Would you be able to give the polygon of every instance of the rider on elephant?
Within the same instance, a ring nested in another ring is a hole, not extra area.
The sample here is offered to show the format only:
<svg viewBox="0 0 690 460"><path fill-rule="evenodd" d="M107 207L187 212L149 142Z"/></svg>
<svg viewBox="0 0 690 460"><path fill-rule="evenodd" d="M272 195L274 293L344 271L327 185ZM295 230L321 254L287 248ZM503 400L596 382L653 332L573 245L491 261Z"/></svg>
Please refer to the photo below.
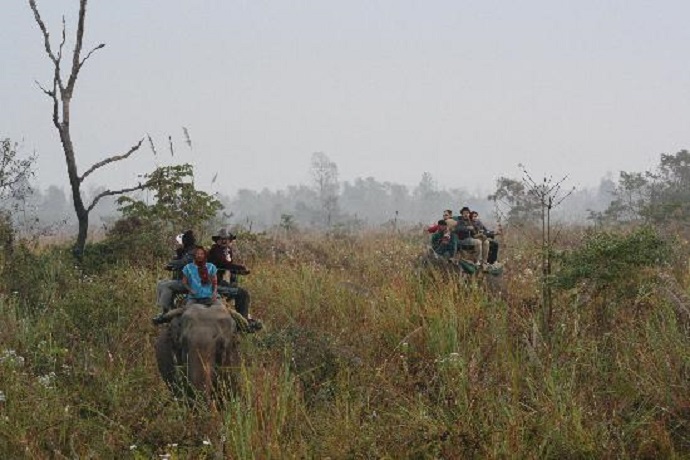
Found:
<svg viewBox="0 0 690 460"><path fill-rule="evenodd" d="M216 235L212 236L214 243L211 247L208 254L209 262L213 263L218 269L218 274L219 284L223 284L225 271L230 272L230 281L232 285L237 275L250 275L250 270L244 265L235 263L231 244L236 240L236 236L225 229L220 229Z"/></svg>
<svg viewBox="0 0 690 460"><path fill-rule="evenodd" d="M444 258L453 259L457 253L458 245L458 239L456 234L450 229L445 220L439 220L436 226L437 230L431 235L431 245L435 254Z"/></svg>
<svg viewBox="0 0 690 460"><path fill-rule="evenodd" d="M250 297L249 292L245 289L235 285L228 287L224 285L223 277L224 271L228 271L232 274L249 274L249 270L243 265L233 263L231 250L229 246L230 241L234 239L234 235L228 233L225 229L221 229L217 235L212 236L214 243L211 248L208 255L208 261L213 264L218 268L218 279L223 289L228 291L228 295L235 301L235 309L246 319L250 321L249 311L250 305Z"/></svg>
<svg viewBox="0 0 690 460"><path fill-rule="evenodd" d="M202 246L198 246L195 251L194 261L187 264L182 271L182 282L188 292L187 300L187 304L217 305L221 306L223 305L218 296L217 273L217 269L215 265L207 261L207 252Z"/></svg>
<svg viewBox="0 0 690 460"><path fill-rule="evenodd" d="M175 295L185 293L186 289L181 280L181 272L185 265L194 260L194 254L196 247L196 239L193 230L189 230L178 236L178 241L181 245L176 251L176 255L175 259L169 262L166 268L173 272L173 279L159 281L157 285L157 303L163 313L173 309Z"/></svg>

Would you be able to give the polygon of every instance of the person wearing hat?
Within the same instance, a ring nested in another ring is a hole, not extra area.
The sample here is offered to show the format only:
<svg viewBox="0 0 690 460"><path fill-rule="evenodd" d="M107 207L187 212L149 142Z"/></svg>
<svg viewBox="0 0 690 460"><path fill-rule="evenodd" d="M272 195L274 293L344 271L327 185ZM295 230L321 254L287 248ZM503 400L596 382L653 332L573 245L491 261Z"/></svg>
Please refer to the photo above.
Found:
<svg viewBox="0 0 690 460"><path fill-rule="evenodd" d="M220 229L217 234L212 236L213 244L209 252L209 261L217 266L219 270L218 279L222 281L226 270L231 273L231 282L238 275L250 275L250 270L243 265L234 263L234 258L232 244L236 240L236 236L225 229Z"/></svg>
<svg viewBox="0 0 690 460"><path fill-rule="evenodd" d="M236 285L232 285L222 279L226 271L230 272L231 276L236 275L246 275L251 272L243 265L233 263L233 256L230 242L236 240L236 236L224 229L220 229L216 235L211 236L214 243L208 253L208 262L214 264L218 270L218 278L221 289L231 298L235 301L235 309L246 319L251 323L252 321L249 314L250 302L250 296L247 290Z"/></svg>

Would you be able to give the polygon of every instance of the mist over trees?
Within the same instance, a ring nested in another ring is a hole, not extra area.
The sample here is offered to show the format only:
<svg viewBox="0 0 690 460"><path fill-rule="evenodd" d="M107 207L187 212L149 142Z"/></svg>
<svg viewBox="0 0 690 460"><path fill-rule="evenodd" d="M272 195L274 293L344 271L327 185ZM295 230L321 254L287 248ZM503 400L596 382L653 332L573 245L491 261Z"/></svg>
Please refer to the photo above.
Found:
<svg viewBox="0 0 690 460"><path fill-rule="evenodd" d="M217 197L224 207L220 220L229 225L238 225L254 232L276 227L323 230L337 228L345 230L428 224L438 219L443 210L449 208L456 212L466 205L478 211L487 223L538 220L538 206L519 177L498 177L492 193L472 192L462 188L445 188L438 185L430 173L421 172L419 182L414 186L379 180L370 176L347 181L339 181L338 166L325 154L321 152L313 155L310 164L311 182L274 190L267 188L260 190L240 189L233 196L221 194ZM683 150L675 154L661 154L659 163L653 170L642 172L620 172L616 181L612 175L601 178L598 187L576 188L560 208L554 210L553 220L588 225L627 222L676 221L690 219L690 152ZM71 196L61 187L50 185L43 189L31 185L26 177L23 187L29 191L20 200L6 197L3 204L6 210L10 205L22 212L14 212L14 220L33 223L22 227L38 228L45 233L64 233L76 229ZM105 197L94 211L91 230L109 228L121 215L115 197ZM85 197L90 200L103 192L104 187L96 185L86 190Z"/></svg>
<svg viewBox="0 0 690 460"><path fill-rule="evenodd" d="M312 155L311 170L313 182L309 185L290 186L285 189L272 191L266 188L260 191L241 189L233 196L220 196L227 212L231 214L231 222L253 229L263 229L279 225L287 219L293 225L300 227L322 229L337 227L352 229L390 225L412 225L432 222L440 218L443 210L449 208L456 212L465 205L481 213L485 221L490 222L511 218L506 212L504 200L508 201L509 208L516 204L514 200L525 200L520 179L501 177L496 182L497 191L488 197L486 193L478 192L472 193L463 188L444 188L439 186L429 172L422 172L418 184L412 187L387 181L379 181L372 176L339 182L337 165L323 151ZM610 191L615 187L611 179L603 179L597 189L574 190L563 209L558 209L554 214L554 219L585 222L591 212L604 210L611 201ZM515 212L520 212L519 206Z"/></svg>

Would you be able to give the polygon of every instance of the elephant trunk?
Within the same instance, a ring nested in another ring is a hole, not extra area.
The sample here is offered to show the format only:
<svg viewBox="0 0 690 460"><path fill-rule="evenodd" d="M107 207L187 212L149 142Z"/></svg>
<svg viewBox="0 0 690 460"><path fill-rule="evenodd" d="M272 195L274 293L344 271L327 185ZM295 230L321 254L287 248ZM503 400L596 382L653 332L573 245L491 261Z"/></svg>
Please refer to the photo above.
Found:
<svg viewBox="0 0 690 460"><path fill-rule="evenodd" d="M212 344L205 344L202 346L195 344L195 346L191 346L184 347L188 350L187 359L187 378L196 391L202 394L208 400L210 400L212 388L212 381L214 362L214 348Z"/></svg>

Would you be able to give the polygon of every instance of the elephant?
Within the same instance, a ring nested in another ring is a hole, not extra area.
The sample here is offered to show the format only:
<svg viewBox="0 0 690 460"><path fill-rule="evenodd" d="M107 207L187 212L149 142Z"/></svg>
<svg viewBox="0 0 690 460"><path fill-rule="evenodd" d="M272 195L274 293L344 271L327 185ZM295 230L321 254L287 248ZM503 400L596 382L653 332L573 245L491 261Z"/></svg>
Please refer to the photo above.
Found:
<svg viewBox="0 0 690 460"><path fill-rule="evenodd" d="M240 366L239 343L237 324L230 312L223 306L208 306L193 304L185 308L167 325L163 326L155 344L156 357L159 371L163 379L171 390L178 395L186 389L191 391L194 395L200 395L210 402L214 389L225 383L230 383L230 389L235 390L237 370Z"/></svg>

